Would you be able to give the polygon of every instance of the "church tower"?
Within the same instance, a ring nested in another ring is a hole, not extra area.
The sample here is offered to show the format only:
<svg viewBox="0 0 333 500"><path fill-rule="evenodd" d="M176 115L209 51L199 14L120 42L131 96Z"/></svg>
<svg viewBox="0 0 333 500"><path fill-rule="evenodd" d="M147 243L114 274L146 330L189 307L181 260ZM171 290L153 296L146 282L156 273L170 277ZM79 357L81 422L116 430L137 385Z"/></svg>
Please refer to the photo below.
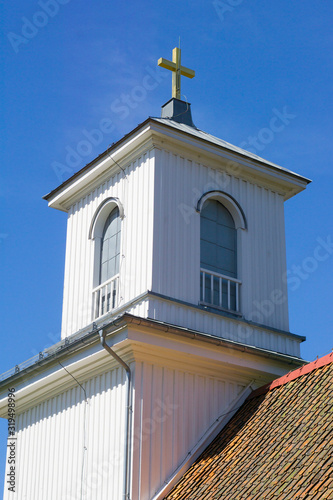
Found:
<svg viewBox="0 0 333 500"><path fill-rule="evenodd" d="M180 76L193 77L195 72L181 65L180 49L174 49L172 62L161 58L157 64L173 73L173 96L162 108L161 118L149 118L45 197L51 207L68 213L61 342L44 352L33 364L17 370L1 383L0 416L6 416L7 387L16 386L18 459L17 470L17 498L40 500L119 499L143 500L162 499L202 450L217 434L252 390L302 364L299 347L304 338L289 332L285 249L284 202L304 189L309 180L200 130L193 124L190 104L181 100ZM5 499L13 498L5 485Z"/></svg>

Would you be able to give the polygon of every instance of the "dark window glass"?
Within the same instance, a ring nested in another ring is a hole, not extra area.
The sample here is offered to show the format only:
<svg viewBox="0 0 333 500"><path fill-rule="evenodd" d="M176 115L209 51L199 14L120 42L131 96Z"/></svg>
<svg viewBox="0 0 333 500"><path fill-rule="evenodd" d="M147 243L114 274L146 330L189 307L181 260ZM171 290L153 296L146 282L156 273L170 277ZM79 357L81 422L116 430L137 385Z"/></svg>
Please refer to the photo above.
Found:
<svg viewBox="0 0 333 500"><path fill-rule="evenodd" d="M100 271L100 285L111 278L119 272L120 250L120 225L119 208L114 208L107 219L104 227L101 248Z"/></svg>
<svg viewBox="0 0 333 500"><path fill-rule="evenodd" d="M234 221L230 213L222 204L215 200L209 200L204 206L201 212L201 268L209 270L228 276L237 278L237 261L236 238L236 230Z"/></svg>

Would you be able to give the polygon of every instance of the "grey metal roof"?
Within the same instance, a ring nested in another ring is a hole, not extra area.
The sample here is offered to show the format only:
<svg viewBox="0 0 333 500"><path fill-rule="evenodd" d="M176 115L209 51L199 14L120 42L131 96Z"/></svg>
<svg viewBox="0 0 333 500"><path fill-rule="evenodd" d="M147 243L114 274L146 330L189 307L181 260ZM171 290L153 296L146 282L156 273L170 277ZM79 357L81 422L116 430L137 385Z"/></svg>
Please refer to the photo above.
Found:
<svg viewBox="0 0 333 500"><path fill-rule="evenodd" d="M107 150L103 152L61 184L42 198L48 201L54 195L59 192L63 188L71 183L75 179L88 170L95 167L97 161L108 155L117 147L143 127L147 125L151 121L157 122L161 124L190 135L196 138L226 149L230 151L259 162L265 165L286 173L308 183L312 181L294 172L264 159L239 147L233 145L225 141L194 127L180 123L168 118L153 117L149 117L134 129L125 135L119 140L111 145Z"/></svg>
<svg viewBox="0 0 333 500"><path fill-rule="evenodd" d="M275 168L281 171L290 174L308 182L312 182L310 180L292 171L271 162L257 155L225 141L201 130L197 128L177 122L171 119L163 118L157 118L153 117L152 119L162 124L191 135L197 138L211 143L220 147L222 147L236 153L240 154L253 160L255 160Z"/></svg>

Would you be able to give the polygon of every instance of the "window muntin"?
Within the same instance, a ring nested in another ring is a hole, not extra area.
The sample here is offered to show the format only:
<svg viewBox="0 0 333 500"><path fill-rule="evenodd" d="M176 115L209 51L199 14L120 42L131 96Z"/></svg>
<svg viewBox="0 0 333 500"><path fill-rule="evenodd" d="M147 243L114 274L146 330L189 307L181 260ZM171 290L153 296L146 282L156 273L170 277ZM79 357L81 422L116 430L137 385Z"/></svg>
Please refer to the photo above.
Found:
<svg viewBox="0 0 333 500"><path fill-rule="evenodd" d="M120 248L120 240L121 226L118 206L112 210L105 223L103 233L101 244L100 265L100 276L99 283L101 284L111 278L119 272Z"/></svg>

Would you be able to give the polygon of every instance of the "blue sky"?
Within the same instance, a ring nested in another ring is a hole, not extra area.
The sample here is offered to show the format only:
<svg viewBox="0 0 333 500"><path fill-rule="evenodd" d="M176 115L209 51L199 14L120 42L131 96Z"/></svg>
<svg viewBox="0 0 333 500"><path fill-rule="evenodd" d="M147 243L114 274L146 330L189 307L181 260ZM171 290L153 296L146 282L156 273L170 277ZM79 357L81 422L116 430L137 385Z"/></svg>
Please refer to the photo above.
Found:
<svg viewBox="0 0 333 500"><path fill-rule="evenodd" d="M181 36L182 63L196 71L194 80L182 79L182 93L192 105L192 116L197 127L237 145L247 142L261 156L314 180L307 190L287 202L285 206L288 267L291 285L289 292L290 331L308 337L302 348L303 357L310 360L328 353L333 347L332 335L333 213L332 128L333 103L332 96L333 3L283 0L269 3L263 0L189 1L103 1L85 2L77 0L17 0L13 2L1 2L1 61L3 76L1 80L1 162L0 181L1 325L3 342L0 357L0 372L4 372L60 339L60 330L66 227L66 214L48 208L43 196L149 116L160 116L160 108L171 96L171 74L155 65L159 57L171 58L171 53ZM285 123L279 132L264 133L276 111L283 114ZM80 143L95 129L100 130L89 150L80 149ZM317 247L326 243L326 259L318 259ZM1 446L5 448L6 422L1 421ZM1 453L0 474L4 471L5 456ZM153 74L149 87L145 86L146 76Z"/></svg>

